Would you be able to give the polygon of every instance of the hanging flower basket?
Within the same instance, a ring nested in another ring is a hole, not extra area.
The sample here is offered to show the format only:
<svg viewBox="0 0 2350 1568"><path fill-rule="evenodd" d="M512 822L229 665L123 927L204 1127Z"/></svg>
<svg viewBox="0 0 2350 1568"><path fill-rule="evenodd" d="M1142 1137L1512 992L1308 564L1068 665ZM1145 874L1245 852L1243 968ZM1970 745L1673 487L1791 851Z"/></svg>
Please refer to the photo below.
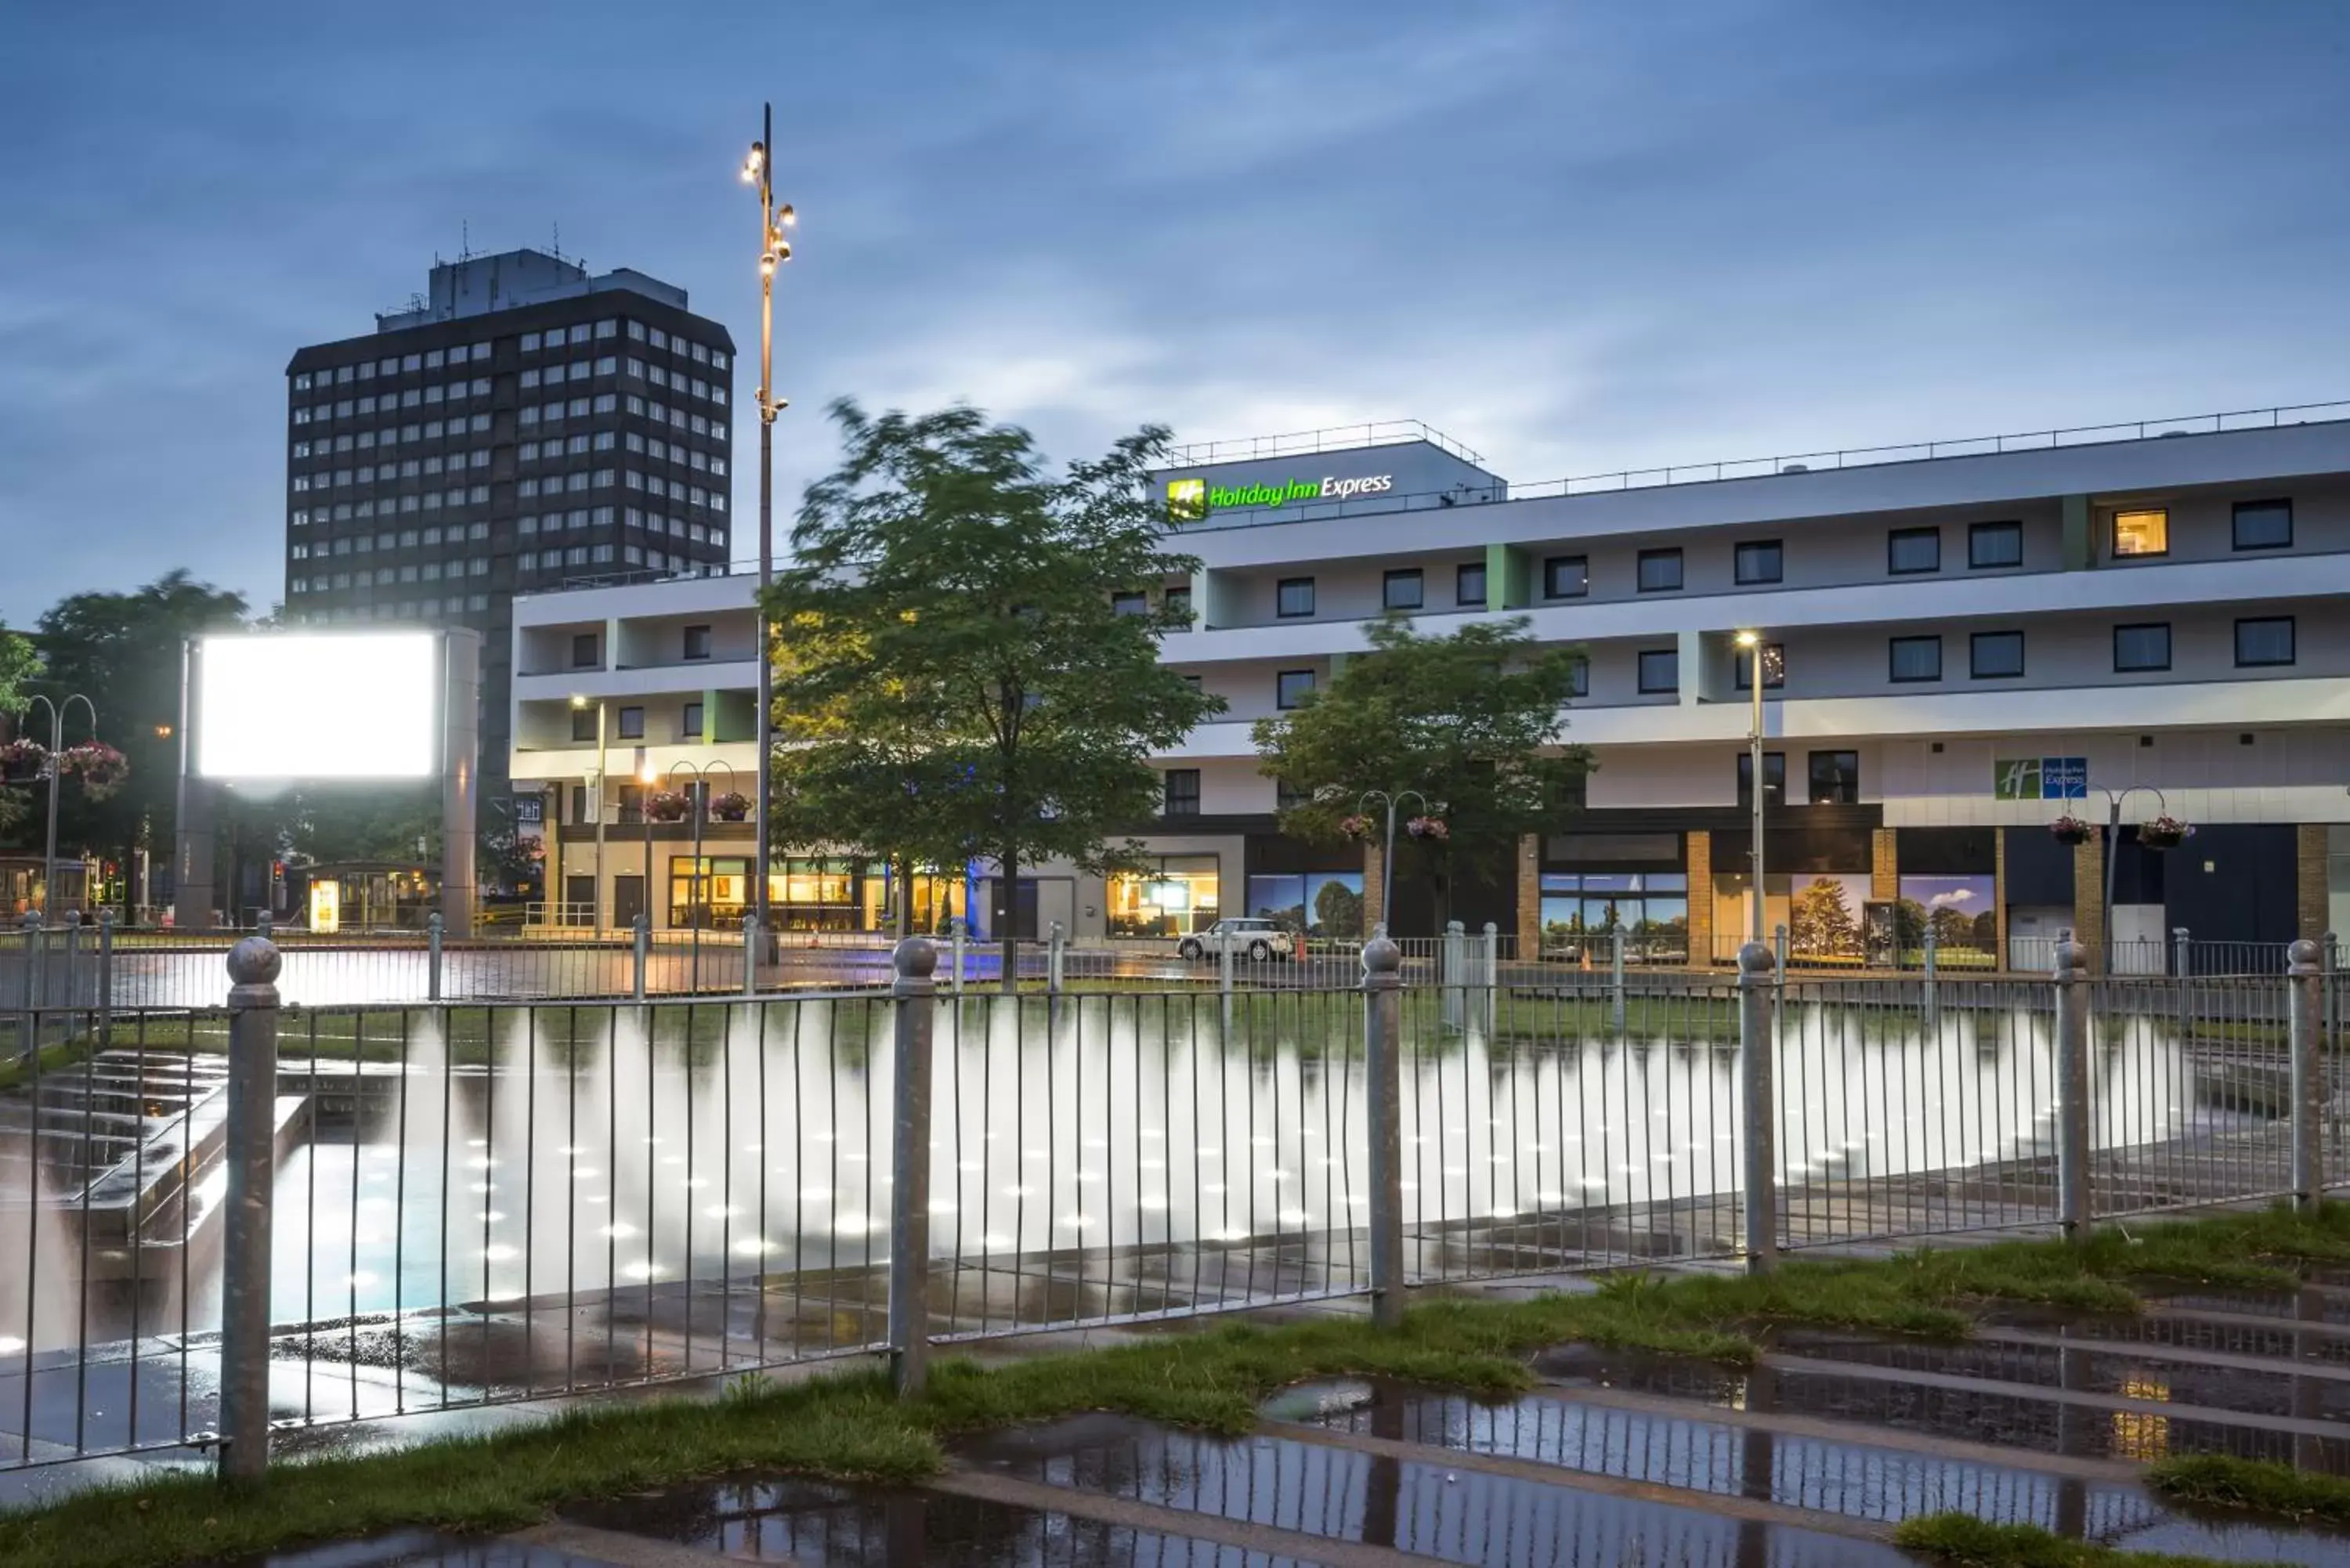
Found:
<svg viewBox="0 0 2350 1568"><path fill-rule="evenodd" d="M2150 849L2166 850L2178 846L2196 831L2192 825L2165 813L2139 826L2138 843Z"/></svg>
<svg viewBox="0 0 2350 1568"><path fill-rule="evenodd" d="M30 739L17 739L0 744L0 783L21 784L32 782L39 778L48 755L47 748Z"/></svg>
<svg viewBox="0 0 2350 1568"><path fill-rule="evenodd" d="M691 801L684 793L672 791L660 791L650 795L646 802L645 812L651 821L661 823L672 823L683 820L691 811Z"/></svg>
<svg viewBox="0 0 2350 1568"><path fill-rule="evenodd" d="M2061 845L2078 846L2085 842L2094 831L2092 825L2083 819L2065 814L2049 824L2051 833Z"/></svg>
<svg viewBox="0 0 2350 1568"><path fill-rule="evenodd" d="M716 819L730 822L741 822L747 816L752 804L746 796L737 792L730 792L715 796L710 803L710 815Z"/></svg>
<svg viewBox="0 0 2350 1568"><path fill-rule="evenodd" d="M57 754L57 764L61 774L77 777L87 793L97 799L109 795L123 783L130 772L128 759L120 751L102 742L91 742L66 748Z"/></svg>
<svg viewBox="0 0 2350 1568"><path fill-rule="evenodd" d="M1430 842L1443 842L1449 840L1449 826L1444 819L1430 815L1411 818L1406 825L1406 831L1413 837Z"/></svg>
<svg viewBox="0 0 2350 1568"><path fill-rule="evenodd" d="M1338 825L1340 832L1350 840L1360 842L1368 840L1372 834L1372 824L1367 816L1360 815L1350 815L1341 819Z"/></svg>

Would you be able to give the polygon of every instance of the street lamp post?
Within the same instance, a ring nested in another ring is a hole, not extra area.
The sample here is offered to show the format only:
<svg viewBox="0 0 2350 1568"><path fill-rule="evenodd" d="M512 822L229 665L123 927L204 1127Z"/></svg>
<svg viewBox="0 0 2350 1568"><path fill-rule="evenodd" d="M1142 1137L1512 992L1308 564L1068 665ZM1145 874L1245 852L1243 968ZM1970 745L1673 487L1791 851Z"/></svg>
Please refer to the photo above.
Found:
<svg viewBox="0 0 2350 1568"><path fill-rule="evenodd" d="M591 941L603 932L603 910L605 816L603 798L607 763L607 704L600 699L597 699L597 763L588 795L596 830L591 900ZM573 696L571 705L574 710L584 710L589 700L583 696Z"/></svg>
<svg viewBox="0 0 2350 1568"><path fill-rule="evenodd" d="M652 794L660 777L644 747L637 748L635 775L639 792L639 815L643 831L642 871L639 911L650 930L651 926L653 846L653 826Z"/></svg>
<svg viewBox="0 0 2350 1568"><path fill-rule="evenodd" d="M2158 786L2131 784L2117 793L2105 786L2097 786L2108 800L2108 818L2105 846L2101 928L2104 971L2109 975L2113 972L2114 939L2111 926L2116 886L2116 867L2122 808L2131 794L2141 792L2156 794L2158 814L2168 814L2167 800Z"/></svg>
<svg viewBox="0 0 2350 1568"><path fill-rule="evenodd" d="M1752 711L1750 732L1750 778L1752 887L1750 940L1759 944L1765 942L1764 844L1764 810L1765 805L1763 698L1765 649L1759 631L1742 629L1735 634L1735 645L1751 652Z"/></svg>
<svg viewBox="0 0 2350 1568"><path fill-rule="evenodd" d="M61 702L41 693L34 696L25 711L29 717L32 703L47 707L51 719L51 740L46 767L49 785L43 872L42 911L45 919L54 915L59 797L61 780L60 756L64 749L64 717L77 701L88 711L93 740L99 724L94 704L86 695L76 693L66 696Z"/></svg>
<svg viewBox="0 0 2350 1568"><path fill-rule="evenodd" d="M704 830L708 816L710 774L714 771L724 771L730 793L736 789L736 774L731 765L718 759L698 766L690 761L681 760L671 766L668 778L673 783L681 771L702 786L691 796L693 828L689 898L690 921L692 931L691 982L694 992L699 994L699 966L702 931L708 914L701 903L704 845Z"/></svg>
<svg viewBox="0 0 2350 1568"><path fill-rule="evenodd" d="M1392 923L1393 852L1399 805L1405 798L1419 800L1424 814L1440 816L1443 809L1443 803L1432 803L1419 790L1406 789L1399 791L1371 790L1363 793L1357 803L1357 814L1368 815L1373 802L1382 803L1385 812L1383 851L1381 872L1381 919L1374 934L1384 934Z"/></svg>
<svg viewBox="0 0 2350 1568"><path fill-rule="evenodd" d="M772 659L764 595L773 582L773 437L775 416L787 402L773 394L773 291L775 268L793 253L785 232L796 220L793 206L775 202L771 174L772 104L764 105L762 138L752 145L741 176L757 191L762 223L760 377L756 395L760 422L759 542L758 680L755 749L758 774L755 792L753 909L764 944L770 928L768 871L772 796Z"/></svg>

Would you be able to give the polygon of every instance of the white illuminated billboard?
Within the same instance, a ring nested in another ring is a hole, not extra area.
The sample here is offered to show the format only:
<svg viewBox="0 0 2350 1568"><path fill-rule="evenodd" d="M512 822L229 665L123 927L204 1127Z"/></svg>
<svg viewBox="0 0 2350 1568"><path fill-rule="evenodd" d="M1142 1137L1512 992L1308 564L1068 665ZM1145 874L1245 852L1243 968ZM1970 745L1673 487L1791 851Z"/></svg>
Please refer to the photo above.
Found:
<svg viewBox="0 0 2350 1568"><path fill-rule="evenodd" d="M202 639L195 698L195 773L212 779L422 778L436 772L439 751L441 662L437 634L428 631L261 634Z"/></svg>

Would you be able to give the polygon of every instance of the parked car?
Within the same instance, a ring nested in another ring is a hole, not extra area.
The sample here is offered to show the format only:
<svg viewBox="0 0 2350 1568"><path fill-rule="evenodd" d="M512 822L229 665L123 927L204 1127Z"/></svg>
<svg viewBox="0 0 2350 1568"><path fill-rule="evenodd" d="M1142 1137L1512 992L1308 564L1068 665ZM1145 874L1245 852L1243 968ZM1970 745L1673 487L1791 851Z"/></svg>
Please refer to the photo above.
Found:
<svg viewBox="0 0 2350 1568"><path fill-rule="evenodd" d="M1235 957L1261 962L1276 958L1295 959L1298 945L1291 933L1269 919L1259 918L1232 918L1220 920L1206 930L1187 935L1179 941L1178 954L1188 962L1216 956L1228 941Z"/></svg>

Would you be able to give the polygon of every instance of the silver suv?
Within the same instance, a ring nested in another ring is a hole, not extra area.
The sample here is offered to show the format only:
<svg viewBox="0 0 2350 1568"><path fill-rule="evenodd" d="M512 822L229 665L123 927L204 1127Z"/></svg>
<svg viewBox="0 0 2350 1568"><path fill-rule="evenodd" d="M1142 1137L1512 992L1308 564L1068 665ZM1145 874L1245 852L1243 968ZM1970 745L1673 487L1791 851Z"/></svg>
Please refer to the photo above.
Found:
<svg viewBox="0 0 2350 1568"><path fill-rule="evenodd" d="M1297 946L1291 933L1266 918L1222 919L1206 930L1184 936L1178 944L1179 955L1187 961L1196 961L1216 955L1228 942L1235 957L1261 962L1274 959L1295 959Z"/></svg>

